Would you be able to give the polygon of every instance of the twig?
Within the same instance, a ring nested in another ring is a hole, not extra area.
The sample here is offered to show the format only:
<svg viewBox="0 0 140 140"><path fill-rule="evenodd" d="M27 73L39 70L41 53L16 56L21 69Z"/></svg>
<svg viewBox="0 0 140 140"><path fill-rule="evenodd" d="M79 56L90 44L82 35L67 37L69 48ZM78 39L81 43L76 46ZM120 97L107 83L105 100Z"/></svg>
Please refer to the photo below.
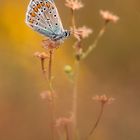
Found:
<svg viewBox="0 0 140 140"><path fill-rule="evenodd" d="M89 133L86 139L87 140L91 137L92 134L93 136L93 132L94 133L96 129L99 124L100 121L103 114L104 109L104 105L105 104L101 103L101 108L99 114L95 123Z"/></svg>
<svg viewBox="0 0 140 140"><path fill-rule="evenodd" d="M54 93L52 85L52 60L53 50L50 50L49 53L49 64L48 77L49 89L51 93L51 99L50 103L51 109L51 126L52 136L52 140L54 140L54 123L55 119L54 106Z"/></svg>
<svg viewBox="0 0 140 140"><path fill-rule="evenodd" d="M96 38L95 39L94 43L88 47L88 48L85 53L84 52L82 56L81 59L85 59L93 50L97 45L100 39L104 34L106 29L107 24L106 22L99 32Z"/></svg>
<svg viewBox="0 0 140 140"><path fill-rule="evenodd" d="M66 123L65 127L66 135L66 140L70 140L69 131L68 125Z"/></svg>
<svg viewBox="0 0 140 140"><path fill-rule="evenodd" d="M42 72L44 76L44 78L46 78L46 74L45 63L45 59L41 59L41 66Z"/></svg>
<svg viewBox="0 0 140 140"><path fill-rule="evenodd" d="M74 128L76 128L77 124L77 103L78 89L78 82L79 72L80 62L77 60L75 60L75 75L74 79L75 77L74 82L73 95L73 116L74 124Z"/></svg>
<svg viewBox="0 0 140 140"><path fill-rule="evenodd" d="M73 85L74 83L73 88L73 98L72 109L73 117L72 115L73 119L73 131L74 129L73 134L73 138L74 140L77 139L77 106L78 92L78 79L79 75L80 63L80 59L77 59L77 56L75 58L75 69L74 78ZM73 8L72 10L71 8L72 14L72 25L73 33L75 33L76 25L75 17L74 12ZM77 55L77 48L75 46L74 50L76 55ZM78 42L77 45L79 45Z"/></svg>
<svg viewBox="0 0 140 140"><path fill-rule="evenodd" d="M52 80L52 78L51 80L52 76L52 57L53 53L51 49L49 52L49 66L48 79L50 84Z"/></svg>
<svg viewBox="0 0 140 140"><path fill-rule="evenodd" d="M73 33L75 31L76 25L74 13L74 11L75 10L71 9L72 17L72 23Z"/></svg>

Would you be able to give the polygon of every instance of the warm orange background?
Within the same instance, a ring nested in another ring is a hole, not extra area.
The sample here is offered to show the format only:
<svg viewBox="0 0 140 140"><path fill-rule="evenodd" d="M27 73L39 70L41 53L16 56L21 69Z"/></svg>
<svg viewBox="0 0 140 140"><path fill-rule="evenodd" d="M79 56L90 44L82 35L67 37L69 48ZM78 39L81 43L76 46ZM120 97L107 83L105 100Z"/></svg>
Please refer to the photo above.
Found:
<svg viewBox="0 0 140 140"><path fill-rule="evenodd" d="M140 140L140 120L139 122L140 114L140 38L140 0L108 0L104 1L100 0L82 0L85 4L85 8L80 10L76 17L77 19L78 25L86 25L89 27L94 29L94 33L90 38L85 41L85 47L92 43L93 39L99 30L103 23L98 11L101 9L108 9L121 17L120 21L116 24L111 24L106 33L101 40L98 46L90 56L82 63L79 83L78 114L78 120L79 132L81 135L81 140L88 132L95 120L99 111L99 104L95 103L91 100L92 96L99 94L107 94L108 96L112 96L117 99L112 105L107 106L100 124L93 138L95 140ZM41 74L39 61L33 57L33 53L37 51L42 51L41 44L43 37L33 31L26 26L24 22L26 9L29 2L28 0L0 0L0 81L0 140L49 140L48 122L49 114L46 101L42 100L39 95L42 91L46 90L46 84ZM71 39L67 39L61 48L56 51L54 61L53 72L55 77L54 84L57 94L57 116L59 117L63 115L67 116L71 110L72 87L63 72L63 68L65 64L73 64L73 52L71 46L75 40ZM55 0L65 28L69 28L71 19L69 10L64 5L64 0Z"/></svg>

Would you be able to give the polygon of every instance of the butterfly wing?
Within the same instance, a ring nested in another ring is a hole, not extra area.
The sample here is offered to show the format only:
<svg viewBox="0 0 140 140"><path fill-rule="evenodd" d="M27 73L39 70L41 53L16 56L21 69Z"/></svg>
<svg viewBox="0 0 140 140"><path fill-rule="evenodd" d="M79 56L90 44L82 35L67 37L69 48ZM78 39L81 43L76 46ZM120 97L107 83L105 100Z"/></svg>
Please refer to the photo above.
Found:
<svg viewBox="0 0 140 140"><path fill-rule="evenodd" d="M54 0L49 0L53 3L54 3Z"/></svg>
<svg viewBox="0 0 140 140"><path fill-rule="evenodd" d="M60 17L58 13L58 11L55 5L53 0L44 0L47 2L45 3L50 2L51 3L50 8L51 9L48 14L46 11L45 13L50 19L50 20L53 30L56 34L60 34L64 31Z"/></svg>
<svg viewBox="0 0 140 140"><path fill-rule="evenodd" d="M31 0L28 7L26 15L26 21L27 25L33 29L34 30L42 34L51 38L53 38L54 35L60 35L64 31L59 15L56 7L53 0Z"/></svg>

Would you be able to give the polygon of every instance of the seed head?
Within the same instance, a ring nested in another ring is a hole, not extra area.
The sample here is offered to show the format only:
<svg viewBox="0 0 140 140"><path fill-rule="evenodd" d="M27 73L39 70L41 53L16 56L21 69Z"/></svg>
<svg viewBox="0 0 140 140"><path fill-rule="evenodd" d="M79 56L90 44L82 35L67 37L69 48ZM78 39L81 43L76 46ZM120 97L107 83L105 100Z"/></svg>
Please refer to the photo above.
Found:
<svg viewBox="0 0 140 140"><path fill-rule="evenodd" d="M111 22L110 21L114 23L116 23L119 19L119 17L118 16L113 14L110 12L106 10L100 10L100 14L103 19L107 22Z"/></svg>
<svg viewBox="0 0 140 140"><path fill-rule="evenodd" d="M83 3L81 1L77 0L66 0L65 6L67 6L67 7L72 9L73 10L79 10L79 9L84 7Z"/></svg>
<svg viewBox="0 0 140 140"><path fill-rule="evenodd" d="M96 96L92 98L94 100L99 102L104 105L105 104L107 103L108 104L112 103L115 99L111 97L107 97L106 95L100 95L102 96L97 95Z"/></svg>

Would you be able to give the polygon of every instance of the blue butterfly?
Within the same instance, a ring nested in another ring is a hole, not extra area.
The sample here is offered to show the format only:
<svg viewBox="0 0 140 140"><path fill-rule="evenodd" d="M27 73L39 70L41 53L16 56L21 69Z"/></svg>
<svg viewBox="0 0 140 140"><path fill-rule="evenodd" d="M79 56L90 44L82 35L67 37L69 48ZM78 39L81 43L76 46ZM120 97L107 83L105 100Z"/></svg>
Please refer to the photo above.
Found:
<svg viewBox="0 0 140 140"><path fill-rule="evenodd" d="M57 9L53 0L31 0L28 6L27 12L26 15L26 24L34 30L48 37L52 40L54 41L58 41L62 40L62 41L69 36L70 36L70 31L64 30L62 25L61 20L58 13Z"/></svg>

